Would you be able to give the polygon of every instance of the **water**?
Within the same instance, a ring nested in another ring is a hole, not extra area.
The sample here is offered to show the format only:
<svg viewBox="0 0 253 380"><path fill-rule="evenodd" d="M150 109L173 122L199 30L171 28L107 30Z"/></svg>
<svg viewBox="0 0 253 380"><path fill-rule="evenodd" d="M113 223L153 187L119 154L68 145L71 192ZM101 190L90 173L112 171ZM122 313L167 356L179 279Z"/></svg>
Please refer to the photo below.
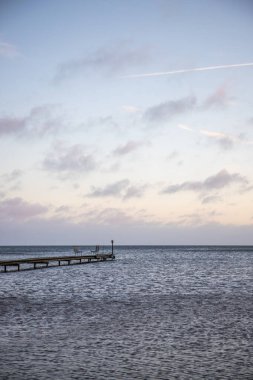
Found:
<svg viewBox="0 0 253 380"><path fill-rule="evenodd" d="M253 247L116 247L116 261L104 262L0 274L0 380L38 380L57 379L61 380L80 379L97 380L104 379L115 380L133 379L172 380L213 379L253 380ZM71 247L1 247L0 258L9 258L71 254Z"/></svg>

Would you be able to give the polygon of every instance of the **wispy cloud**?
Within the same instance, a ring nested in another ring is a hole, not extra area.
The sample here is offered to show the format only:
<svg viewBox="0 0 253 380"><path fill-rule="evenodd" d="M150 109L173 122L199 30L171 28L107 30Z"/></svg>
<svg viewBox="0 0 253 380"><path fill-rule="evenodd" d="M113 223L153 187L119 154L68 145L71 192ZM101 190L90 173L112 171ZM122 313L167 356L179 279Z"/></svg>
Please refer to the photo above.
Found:
<svg viewBox="0 0 253 380"><path fill-rule="evenodd" d="M206 215L203 215L203 212L193 212L195 213L191 213L180 215L178 219L179 219L180 223L184 225L193 225L198 226L203 225L206 221Z"/></svg>
<svg viewBox="0 0 253 380"><path fill-rule="evenodd" d="M125 179L118 181L103 187L92 187L91 192L86 196L91 197L118 197L125 200L132 198L141 197L146 189L146 186L144 185L135 186L131 185L129 180L128 179Z"/></svg>
<svg viewBox="0 0 253 380"><path fill-rule="evenodd" d="M179 184L171 185L165 188L162 192L164 193L171 194L180 192L184 191L203 192L208 192L214 190L222 189L228 186L235 184L239 184L246 185L248 181L246 177L242 176L238 173L230 173L224 169L214 175L209 177L208 177L203 181L187 181Z"/></svg>
<svg viewBox="0 0 253 380"><path fill-rule="evenodd" d="M181 225L195 226L201 226L206 225L207 221L211 222L212 221L216 219L216 217L221 215L223 214L214 210L209 211L202 208L201 210L196 210L196 212L184 214L179 216L178 218L179 222Z"/></svg>
<svg viewBox="0 0 253 380"><path fill-rule="evenodd" d="M44 105L32 108L29 114L23 117L0 117L0 136L14 135L20 137L40 137L50 132L54 132L58 130L62 126L62 122L61 117L55 115L55 111L56 107L53 105Z"/></svg>
<svg viewBox="0 0 253 380"><path fill-rule="evenodd" d="M22 220L20 221L26 220L45 214L48 210L48 208L38 203L30 203L26 201L19 197L15 197L17 198L12 198L4 199L4 200L0 202L0 219L9 220Z"/></svg>
<svg viewBox="0 0 253 380"><path fill-rule="evenodd" d="M2 189L4 189L9 192L13 190L17 190L20 186L20 180L23 174L23 172L22 171L18 169L15 169L10 172L0 175L0 181Z"/></svg>
<svg viewBox="0 0 253 380"><path fill-rule="evenodd" d="M0 57L8 58L12 58L18 56L19 54L17 48L12 44L2 41L0 41Z"/></svg>
<svg viewBox="0 0 253 380"><path fill-rule="evenodd" d="M26 128L26 122L27 122L26 118L25 118L4 117L0 118L0 136L7 135L15 134L19 134L23 132Z"/></svg>
<svg viewBox="0 0 253 380"><path fill-rule="evenodd" d="M84 56L78 59L74 59L59 65L54 80L56 83L84 72L91 71L97 72L97 71L106 73L110 75L121 72L130 67L135 67L147 62L151 58L147 48L134 47L125 41L112 47L103 47Z"/></svg>
<svg viewBox="0 0 253 380"><path fill-rule="evenodd" d="M180 129L186 130L186 131L190 132L194 131L192 130L194 129L189 126L185 124L178 124L177 128L178 127Z"/></svg>
<svg viewBox="0 0 253 380"><path fill-rule="evenodd" d="M116 120L112 115L107 115L109 116L101 116L89 118L89 119L81 123L78 128L81 131L85 129L87 131L97 129L101 132L101 130L106 131L115 131L113 132L119 131L121 127L120 126Z"/></svg>
<svg viewBox="0 0 253 380"><path fill-rule="evenodd" d="M218 195L215 194L213 195L204 196L202 200L202 204L206 204L220 202L222 199L222 197Z"/></svg>
<svg viewBox="0 0 253 380"><path fill-rule="evenodd" d="M234 145L236 141L240 141L239 140L232 136L221 132L210 131L206 130L200 130L200 132L201 134L206 136L209 140L213 141L219 144L222 148L227 149L231 149Z"/></svg>
<svg viewBox="0 0 253 380"><path fill-rule="evenodd" d="M13 183L11 182L15 181L22 176L23 172L22 171L18 169L15 169L11 171L11 172L3 174L4 175L1 175L2 180L8 183Z"/></svg>
<svg viewBox="0 0 253 380"><path fill-rule="evenodd" d="M131 141L126 142L125 144L121 145L114 150L114 154L119 156L126 155L138 149L147 143L140 141L129 140Z"/></svg>
<svg viewBox="0 0 253 380"><path fill-rule="evenodd" d="M168 155L167 155L165 159L167 160L165 161L172 162L178 166L181 166L183 164L183 160L182 160L180 155L179 152L175 151L172 152Z"/></svg>
<svg viewBox="0 0 253 380"><path fill-rule="evenodd" d="M123 106L122 107L123 111L130 114L135 114L141 112L141 108L135 106L129 105L125 105Z"/></svg>
<svg viewBox="0 0 253 380"><path fill-rule="evenodd" d="M54 147L44 160L42 164L43 168L46 170L54 172L61 174L72 174L77 173L81 174L84 173L89 172L97 168L97 163L94 158L92 154L88 153L86 148L79 144L68 146L60 143Z"/></svg>
<svg viewBox="0 0 253 380"><path fill-rule="evenodd" d="M167 160L171 161L172 160L178 159L179 155L179 152L178 151L174 151L172 152L167 156Z"/></svg>
<svg viewBox="0 0 253 380"><path fill-rule="evenodd" d="M123 210L113 207L108 207L101 210L95 210L94 209L92 213L89 213L88 217L91 222L93 221L96 225L108 225L112 226L129 225L134 225L136 222L134 216L129 213L125 210Z"/></svg>
<svg viewBox="0 0 253 380"><path fill-rule="evenodd" d="M193 96L189 96L184 98L176 100L172 100L165 102L159 104L148 108L145 112L144 115L144 119L145 119L150 122L163 122L177 115L188 112L192 110L196 107L196 98Z"/></svg>
<svg viewBox="0 0 253 380"><path fill-rule="evenodd" d="M227 86L226 85L222 85L212 94L209 96L207 98L204 102L202 107L204 108L202 109L218 108L224 108L232 104L234 97L231 96L228 92Z"/></svg>
<svg viewBox="0 0 253 380"><path fill-rule="evenodd" d="M71 208L70 207L66 205L61 205L63 206L60 206L55 209L55 213L58 214L66 214L64 213L68 214L71 210Z"/></svg>
<svg viewBox="0 0 253 380"><path fill-rule="evenodd" d="M141 185L139 186L129 186L126 190L124 195L123 198L124 199L126 200L132 198L138 198L142 197L147 188L147 186L145 185Z"/></svg>
<svg viewBox="0 0 253 380"><path fill-rule="evenodd" d="M222 85L214 92L210 94L207 98L200 102L194 95L190 95L176 100L172 99L163 102L149 107L144 111L143 116L144 120L151 123L158 122L165 122L176 116L184 114L188 112L194 111L201 112L208 110L212 108L224 108L231 105L234 98L229 94L226 86ZM178 127L189 131L193 131L193 129L187 125L183 124L179 124Z"/></svg>
<svg viewBox="0 0 253 380"><path fill-rule="evenodd" d="M107 197L114 196L118 197L119 195L121 198L122 194L129 185L129 180L125 179L124 179L105 186L106 187L93 187L91 192L87 195L90 197Z"/></svg>
<svg viewBox="0 0 253 380"><path fill-rule="evenodd" d="M207 66L203 67L184 69L174 70L158 72L147 73L133 74L125 76L125 78L132 78L151 77L164 76L180 74L186 73L197 72L209 71L213 70L228 69L236 68L253 67L253 61L248 63L231 64L225 65Z"/></svg>
<svg viewBox="0 0 253 380"><path fill-rule="evenodd" d="M249 126L253 126L253 117L249 118L247 121L247 123Z"/></svg>

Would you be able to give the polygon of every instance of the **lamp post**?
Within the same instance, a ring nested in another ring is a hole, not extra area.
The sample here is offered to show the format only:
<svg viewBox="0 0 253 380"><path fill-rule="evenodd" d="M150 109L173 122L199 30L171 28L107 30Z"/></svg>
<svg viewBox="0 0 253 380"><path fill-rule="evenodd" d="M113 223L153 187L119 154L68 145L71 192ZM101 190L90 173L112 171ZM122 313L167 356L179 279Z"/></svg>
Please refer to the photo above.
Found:
<svg viewBox="0 0 253 380"><path fill-rule="evenodd" d="M114 245L113 247L114 242L115 241L111 240L112 248L112 255L113 257Z"/></svg>

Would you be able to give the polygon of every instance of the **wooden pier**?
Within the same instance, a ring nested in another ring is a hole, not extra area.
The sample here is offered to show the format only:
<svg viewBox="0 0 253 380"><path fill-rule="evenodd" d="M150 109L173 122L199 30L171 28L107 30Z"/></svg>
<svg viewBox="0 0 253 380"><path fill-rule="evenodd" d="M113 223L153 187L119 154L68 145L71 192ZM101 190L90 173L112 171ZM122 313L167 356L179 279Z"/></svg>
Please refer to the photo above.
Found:
<svg viewBox="0 0 253 380"><path fill-rule="evenodd" d="M32 269L40 269L49 267L53 267L66 265L83 264L87 263L104 261L109 260L114 260L115 256L113 252L113 240L112 243L112 252L107 254L100 254L98 249L97 254L83 254L67 256L43 257L26 258L22 259L6 260L0 260L0 268L2 268L1 272L3 273L16 271ZM15 268L11 270L7 270L7 268Z"/></svg>
<svg viewBox="0 0 253 380"><path fill-rule="evenodd" d="M0 267L3 269L2 272L9 272L8 268L16 268L11 271L17 271L31 269L41 269L47 267L59 266L66 265L83 264L87 263L103 261L110 260L114 260L115 256L112 254L100 254L98 255L62 256L52 257L28 258L24 259L6 260L0 261ZM54 265L49 265L52 263Z"/></svg>

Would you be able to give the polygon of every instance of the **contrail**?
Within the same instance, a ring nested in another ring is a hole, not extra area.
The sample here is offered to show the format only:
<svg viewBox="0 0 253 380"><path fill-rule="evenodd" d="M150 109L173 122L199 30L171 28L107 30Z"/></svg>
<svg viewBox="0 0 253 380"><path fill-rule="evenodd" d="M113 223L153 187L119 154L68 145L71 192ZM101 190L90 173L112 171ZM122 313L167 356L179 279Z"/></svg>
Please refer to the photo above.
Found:
<svg viewBox="0 0 253 380"><path fill-rule="evenodd" d="M253 61L249 63L234 64L224 65L211 66L195 68L187 69L174 70L172 71L158 72L139 74L135 74L124 76L124 78L134 78L149 77L162 76L178 74L185 73L203 71L214 70L232 68L248 67L253 66Z"/></svg>

